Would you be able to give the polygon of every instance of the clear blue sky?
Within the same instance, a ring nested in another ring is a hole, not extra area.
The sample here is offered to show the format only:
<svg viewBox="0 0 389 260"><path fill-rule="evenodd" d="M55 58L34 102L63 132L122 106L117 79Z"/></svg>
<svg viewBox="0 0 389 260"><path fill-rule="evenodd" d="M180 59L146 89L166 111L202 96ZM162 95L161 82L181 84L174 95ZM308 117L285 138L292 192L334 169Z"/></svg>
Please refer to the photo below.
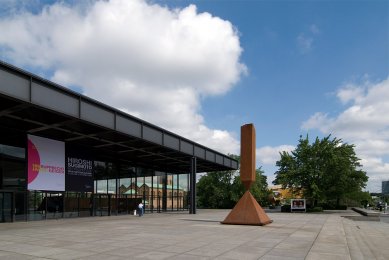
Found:
<svg viewBox="0 0 389 260"><path fill-rule="evenodd" d="M190 3L196 3L199 12L208 12L231 22L239 30L241 45L243 49L242 62L248 67L249 73L243 77L238 85L224 96L206 98L202 107L208 125L214 128L227 129L231 131L238 131L236 127L248 122L255 123L257 134L257 147L268 146L277 146L285 144L296 145L299 136L308 134L313 138L331 134L352 143L355 139L348 140L347 136L339 136L330 129L324 133L315 129L302 129L302 124L317 112L323 112L332 117L336 117L349 107L336 98L336 92L346 84L361 84L366 80L373 82L379 82L388 78L389 74L389 1L239 1L235 1L161 1L171 6L184 6ZM389 163L388 154L381 154L382 162ZM389 179L389 168L385 167L383 179ZM379 183L371 186L371 190L379 191L380 187ZM271 166L264 165L265 171L272 172ZM387 137L381 137L388 142Z"/></svg>
<svg viewBox="0 0 389 260"><path fill-rule="evenodd" d="M106 5L98 5L93 1L86 1L95 8L82 8L77 1L66 1L60 9L69 11L57 13L47 6L58 5L58 1L32 1L27 4L22 1L5 0L4 5L0 9L0 30L19 30L26 34L8 32L0 40L0 58L150 121L227 153L237 153L240 126L246 123L254 123L257 134L257 151L258 165L262 166L270 181L274 177L275 161L280 150L291 150L297 143L299 136L309 134L312 139L330 134L356 145L357 154L370 178L367 189L380 192L382 180L389 180L389 110L389 33L389 0L297 1L222 0L218 1L154 0L135 7L120 1L108 1ZM127 50L120 51L123 46L105 41L124 42L128 47L131 61L122 66L138 72L133 75L108 73L106 68L101 69L105 74L99 73L98 65L92 59L98 54L83 48L82 40L73 40L88 31L90 49L104 47L108 54L108 60L118 54L118 59L105 62L120 70L122 63L117 60L126 56ZM194 17L199 19L201 13L209 13L212 18L219 18L235 29L234 34L229 33L227 24L221 27L210 17L204 18L203 22L167 17L166 10L171 14L188 9L189 5L197 6ZM102 82L107 86L125 86L131 99L123 100L114 96L108 98L102 87L94 88ZM66 31L68 25L70 34L80 32L69 39L58 37L56 33L59 29ZM123 27L118 36L105 27L111 23ZM159 98L144 106L150 96L147 91L152 91ZM237 40L242 52L233 43L231 48L222 48L231 40ZM196 24L199 31L174 26ZM122 20L117 19L118 10L129 10ZM98 81L92 81L81 76L88 75L103 77ZM137 49L136 41L141 41L146 53ZM165 106L157 104L162 100L165 105L169 103L168 113L164 114ZM194 57L181 48L189 45ZM230 69L239 63L244 66L243 70ZM29 26L17 27L15 21L22 21ZM42 57L26 54L25 50L38 53ZM157 88L150 79L154 77L159 83ZM96 16L107 18L100 24ZM148 23L162 17L159 23ZM79 10L75 14L69 15L73 9ZM60 45L60 41L70 41L65 45ZM161 33L168 25L171 30ZM33 18L28 21L26 14L30 14ZM209 62L201 57L209 55ZM45 28L41 30L35 29L41 25ZM132 28L139 29L134 35ZM92 58L80 59L84 55ZM182 69L188 64L189 70ZM143 91L134 91L138 87ZM209 28L219 28L213 31ZM125 103L137 104L132 106Z"/></svg>
<svg viewBox="0 0 389 260"><path fill-rule="evenodd" d="M231 123L232 117L238 125L248 122L255 122L257 133L257 146L268 145L296 144L300 134L306 134L300 128L302 122L308 119L313 113L321 111L336 115L345 108L335 97L335 92L345 82L357 80L367 74L374 80L383 80L389 76L389 1L257 1L253 0L239 1L161 1L172 6L184 6L190 3L196 3L199 12L208 12L231 22L240 32L241 45L244 50L242 60L249 70L248 75L243 77L238 86L223 96L207 98L203 104L203 110L209 126L236 131L237 125ZM312 40L310 49L305 51L300 49L297 37L302 34ZM313 33L310 28L313 24L319 32Z"/></svg>

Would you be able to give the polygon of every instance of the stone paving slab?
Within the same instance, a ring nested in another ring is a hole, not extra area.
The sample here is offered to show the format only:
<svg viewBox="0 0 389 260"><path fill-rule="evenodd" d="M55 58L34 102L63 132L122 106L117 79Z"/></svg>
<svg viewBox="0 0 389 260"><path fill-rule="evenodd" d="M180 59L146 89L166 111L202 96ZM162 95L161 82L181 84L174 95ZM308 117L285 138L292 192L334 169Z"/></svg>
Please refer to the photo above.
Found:
<svg viewBox="0 0 389 260"><path fill-rule="evenodd" d="M0 259L56 259L60 260L77 259L111 260L122 259L276 259L307 259L311 260L322 259L389 259L389 223L383 222L355 221L341 216L357 216L355 212L350 211L312 214L304 213L267 213L274 223L264 226L224 225L219 223L228 215L229 210L199 210L197 215L173 213L147 214L143 217L136 217L132 215L120 216L51 220L31 222L0 223Z"/></svg>

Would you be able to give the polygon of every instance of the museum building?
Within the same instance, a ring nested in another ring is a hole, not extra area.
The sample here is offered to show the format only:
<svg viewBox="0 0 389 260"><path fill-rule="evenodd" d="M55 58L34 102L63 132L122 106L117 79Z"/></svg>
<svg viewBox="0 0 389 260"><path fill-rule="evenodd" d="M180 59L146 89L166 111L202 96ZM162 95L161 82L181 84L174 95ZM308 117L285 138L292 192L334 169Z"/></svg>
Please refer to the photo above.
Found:
<svg viewBox="0 0 389 260"><path fill-rule="evenodd" d="M146 213L152 213L170 211L187 211L192 214L196 214L196 173L238 169L238 162L230 157L147 122L42 78L0 61L0 222L24 221L91 216L105 216L125 214L132 214L141 200L144 204Z"/></svg>

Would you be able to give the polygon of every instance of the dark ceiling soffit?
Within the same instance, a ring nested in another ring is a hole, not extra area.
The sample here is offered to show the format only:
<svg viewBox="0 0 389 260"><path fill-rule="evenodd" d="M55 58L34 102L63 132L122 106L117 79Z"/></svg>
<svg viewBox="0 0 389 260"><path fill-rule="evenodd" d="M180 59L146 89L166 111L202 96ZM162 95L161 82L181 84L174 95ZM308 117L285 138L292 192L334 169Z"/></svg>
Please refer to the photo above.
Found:
<svg viewBox="0 0 389 260"><path fill-rule="evenodd" d="M186 156L195 156L214 166L215 170L222 168L227 169L238 169L238 162L232 158L154 125L97 101L30 73L8 64L0 61L0 80L5 79L4 88L2 84L0 90L5 95L26 103L1 111L0 115L5 115L16 119L17 117L11 114L17 111L22 110L31 104L38 108L48 110L72 118L69 122L79 121L85 124L98 126L107 129L107 133L113 131L132 138L136 137L144 142L151 144L155 147L159 147L181 153ZM51 124L46 124L32 120L29 121L38 125L36 129L31 129L31 133L37 132L48 129L54 129L67 132L61 126L68 121ZM123 123L122 128L129 124L139 125L140 133L133 133L123 132L117 124L119 116ZM100 133L87 134L68 131L76 137L70 137L68 141L77 139L90 138L102 141L102 139L95 136ZM105 140L101 145L117 145L127 149L129 147L121 143ZM18 93L14 92L5 86L11 82ZM174 140L169 144L164 142L165 137ZM148 136L144 136L144 129L149 129ZM64 106L59 107L62 103L68 101L72 101ZM195 153L195 149L205 152L203 154ZM41 96L48 95L49 100ZM49 98L58 98L54 101ZM183 143L186 147L180 147ZM218 156L220 162L216 162ZM197 166L201 169L201 164ZM73 107L68 106L73 104ZM213 167L206 167L210 169Z"/></svg>

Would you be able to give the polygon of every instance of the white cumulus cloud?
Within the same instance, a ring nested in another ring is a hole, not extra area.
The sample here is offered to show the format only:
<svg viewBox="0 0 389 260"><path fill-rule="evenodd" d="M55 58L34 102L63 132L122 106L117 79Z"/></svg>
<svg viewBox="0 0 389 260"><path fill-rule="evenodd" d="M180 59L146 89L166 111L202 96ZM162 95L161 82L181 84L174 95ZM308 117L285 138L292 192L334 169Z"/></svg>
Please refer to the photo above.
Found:
<svg viewBox="0 0 389 260"><path fill-rule="evenodd" d="M263 146L261 147L256 149L256 156L257 164L258 162L257 167L261 166L267 177L267 181L268 185L272 185L272 183L275 179L275 175L273 174L277 171L276 162L281 158L280 154L284 151L289 152L294 151L295 147L291 145L280 145L278 146Z"/></svg>
<svg viewBox="0 0 389 260"><path fill-rule="evenodd" d="M171 9L143 0L111 0L107 1L89 1L85 4L66 4L61 2L46 6L37 12L23 11L0 17L0 58L11 61L17 65L35 69L49 74L52 80L66 86L75 87L91 97L201 143L227 153L238 153L240 143L227 131L207 128L201 113L201 98L211 95L222 95L231 89L247 71L246 66L239 61L242 51L237 30L230 22L206 13L198 13L194 5L179 9Z"/></svg>
<svg viewBox="0 0 389 260"><path fill-rule="evenodd" d="M345 110L337 115L331 117L327 114L320 112L314 114L306 121L301 125L304 130L317 129L326 134L331 134L347 142L356 145L355 150L369 177L368 190L376 192L381 192L381 180L389 180L389 162L385 160L389 155L389 87L389 78L379 82L373 83L366 81L360 84L350 83L346 84L338 90L337 96L342 103L346 105Z"/></svg>
<svg viewBox="0 0 389 260"><path fill-rule="evenodd" d="M268 146L264 146L256 149L256 153L257 161L262 164L265 165L273 165L273 167L276 163L276 161L280 160L280 153L284 151L289 152L293 151L296 147L289 145L281 145L279 146L274 146L276 147Z"/></svg>

